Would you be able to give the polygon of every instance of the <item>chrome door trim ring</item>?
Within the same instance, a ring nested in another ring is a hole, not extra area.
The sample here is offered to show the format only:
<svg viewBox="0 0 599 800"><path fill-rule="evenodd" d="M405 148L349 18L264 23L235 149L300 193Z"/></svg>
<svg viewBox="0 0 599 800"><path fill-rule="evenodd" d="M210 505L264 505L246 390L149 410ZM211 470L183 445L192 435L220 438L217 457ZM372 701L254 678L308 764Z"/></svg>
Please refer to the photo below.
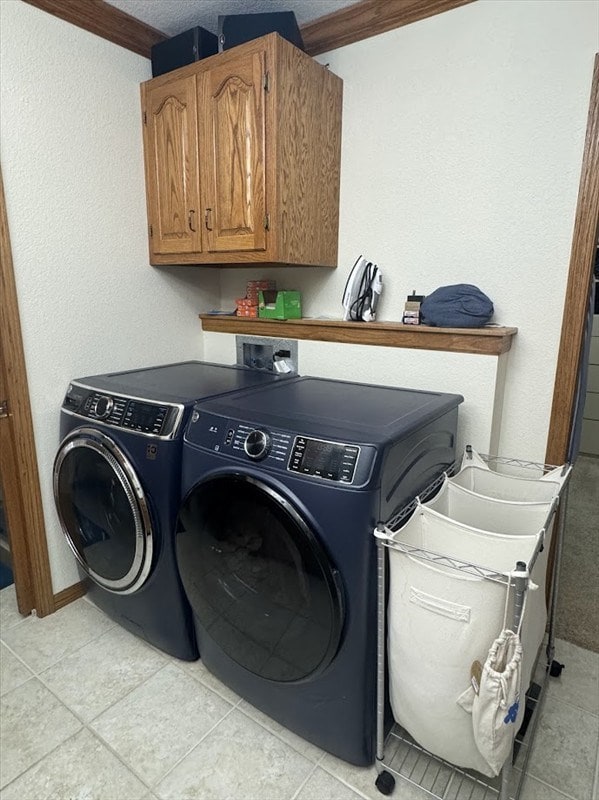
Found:
<svg viewBox="0 0 599 800"><path fill-rule="evenodd" d="M120 594L129 594L138 590L147 578L151 569L154 544L151 520L148 503L142 486L131 463L119 447L112 439L96 429L84 427L73 430L63 441L56 455L53 468L53 487L55 504L63 533L69 546L83 570L89 575L92 580L106 590ZM95 451L105 459L116 475L129 503L134 519L136 544L134 558L131 567L125 576L117 580L111 580L97 573L85 562L72 540L59 503L59 474L63 461L70 452L79 447L86 447Z"/></svg>

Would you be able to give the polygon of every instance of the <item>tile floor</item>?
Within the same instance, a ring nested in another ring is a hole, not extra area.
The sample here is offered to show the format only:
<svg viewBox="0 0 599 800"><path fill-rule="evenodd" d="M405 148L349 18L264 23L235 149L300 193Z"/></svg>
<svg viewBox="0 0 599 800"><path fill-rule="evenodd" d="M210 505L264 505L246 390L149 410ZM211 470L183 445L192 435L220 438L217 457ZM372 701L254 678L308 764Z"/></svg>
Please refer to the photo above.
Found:
<svg viewBox="0 0 599 800"><path fill-rule="evenodd" d="M4 800L242 800L353 800L382 797L374 786L375 768L355 768L321 751L270 720L212 677L200 662L180 662L161 653L124 631L84 598L43 619L23 618L17 613L13 586L0 591L1 676L0 745L0 797ZM521 800L599 800L599 655L558 640L555 657L567 664L561 677L550 681L522 792ZM399 800L424 800L429 794L402 781L392 795ZM477 800L476 791L468 797Z"/></svg>

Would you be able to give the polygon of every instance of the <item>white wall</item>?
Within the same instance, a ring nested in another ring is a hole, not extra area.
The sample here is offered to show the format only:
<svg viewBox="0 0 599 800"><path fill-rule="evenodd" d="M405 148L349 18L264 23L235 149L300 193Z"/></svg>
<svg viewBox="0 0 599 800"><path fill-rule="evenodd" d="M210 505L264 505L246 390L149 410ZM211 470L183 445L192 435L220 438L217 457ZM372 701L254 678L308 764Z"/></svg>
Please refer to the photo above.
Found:
<svg viewBox="0 0 599 800"><path fill-rule="evenodd" d="M475 283L495 301L497 322L520 328L513 349L500 365L495 357L300 342L300 372L463 393L466 399L461 411L460 440L531 459L544 457L594 56L598 48L599 4L594 0L480 0L455 10L341 49L318 58L344 79L344 99L339 270L265 270L283 286L302 289L306 315L341 317L340 299L349 268L361 252L379 264L386 279L379 319L399 320L406 294L462 281ZM138 83L150 77L150 62L17 0L0 0L0 147L55 592L78 580L72 559L59 532L51 495L51 467L58 436L58 410L67 381L74 376L193 357L233 361L234 336L200 333L197 312L228 305L261 270L154 269L148 266ZM505 368L507 375L503 421L493 418Z"/></svg>
<svg viewBox="0 0 599 800"><path fill-rule="evenodd" d="M407 293L426 293L444 284L476 283L495 303L495 322L520 329L509 356L500 445L501 454L544 460L595 51L599 50L599 3L573 0L480 1L326 54L318 58L344 79L339 265L338 270L276 270L280 287L302 289L306 315L340 317L342 291L350 267L361 252L380 265L386 281L378 319L399 320ZM467 398L461 413L482 423L464 432L482 450L486 445L494 393L487 388L490 357L300 343L300 372L340 369L418 388L459 391ZM222 276L223 306L238 296L251 273L230 271Z"/></svg>
<svg viewBox="0 0 599 800"><path fill-rule="evenodd" d="M51 471L58 440L59 409L68 381L73 377L203 356L198 312L218 305L218 278L213 270L158 270L148 266L139 84L151 76L149 61L17 0L1 0L0 5L1 60L0 149L29 384L54 591L58 592L78 580L74 562L58 526L52 495Z"/></svg>

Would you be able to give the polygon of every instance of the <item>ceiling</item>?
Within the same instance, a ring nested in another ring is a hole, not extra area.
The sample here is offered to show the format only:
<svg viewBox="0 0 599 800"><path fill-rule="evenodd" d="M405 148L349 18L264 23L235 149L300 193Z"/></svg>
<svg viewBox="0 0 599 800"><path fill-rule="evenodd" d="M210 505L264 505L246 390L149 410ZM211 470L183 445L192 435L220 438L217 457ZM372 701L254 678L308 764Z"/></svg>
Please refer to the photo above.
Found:
<svg viewBox="0 0 599 800"><path fill-rule="evenodd" d="M172 36L196 26L200 26L214 33L218 33L218 16L228 14L278 12L283 11L293 11L300 27L314 20L354 4L357 0L107 0L108 3L167 35Z"/></svg>

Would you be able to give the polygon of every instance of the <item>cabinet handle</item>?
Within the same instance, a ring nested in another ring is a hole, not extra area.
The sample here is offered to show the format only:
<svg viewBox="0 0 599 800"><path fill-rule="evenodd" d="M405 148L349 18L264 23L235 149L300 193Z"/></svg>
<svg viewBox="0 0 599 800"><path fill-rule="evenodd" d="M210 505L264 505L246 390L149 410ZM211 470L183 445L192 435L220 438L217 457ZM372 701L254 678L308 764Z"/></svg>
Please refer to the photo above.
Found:
<svg viewBox="0 0 599 800"><path fill-rule="evenodd" d="M213 229L209 224L209 216L212 210L211 208L206 208L205 219L205 226L208 231L212 231Z"/></svg>
<svg viewBox="0 0 599 800"><path fill-rule="evenodd" d="M195 214L195 209L190 209L188 217L188 221L189 227L192 232L196 232L197 230L192 223L195 222L194 216Z"/></svg>

